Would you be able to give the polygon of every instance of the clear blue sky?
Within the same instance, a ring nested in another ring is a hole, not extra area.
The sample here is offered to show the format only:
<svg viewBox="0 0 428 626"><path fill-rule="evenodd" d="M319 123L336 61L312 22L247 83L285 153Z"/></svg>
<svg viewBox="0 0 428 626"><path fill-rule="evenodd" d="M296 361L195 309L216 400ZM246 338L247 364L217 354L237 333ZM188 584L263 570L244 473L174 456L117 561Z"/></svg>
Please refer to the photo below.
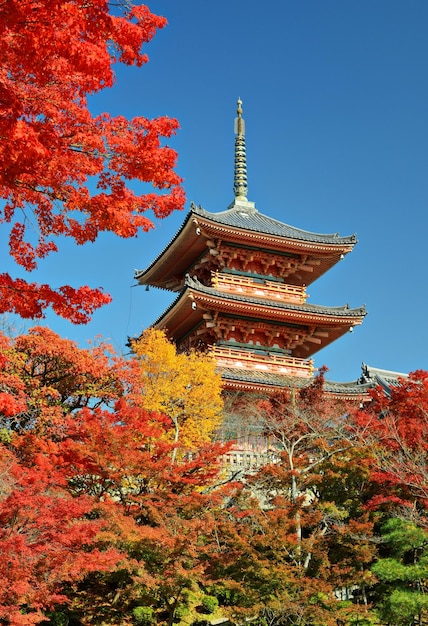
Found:
<svg viewBox="0 0 428 626"><path fill-rule="evenodd" d="M151 63L140 69L118 68L117 85L92 100L93 112L108 111L113 114L154 116L166 114L179 119L182 128L171 144L179 151L179 166L188 199L213 212L224 210L233 199L233 124L238 96L244 101L249 183L248 199L262 212L297 227L319 233L357 234L359 242L352 253L308 289L313 304L367 306L368 314L363 325L314 357L316 366L328 365L330 379L346 381L358 378L362 361L374 366L403 372L428 368L427 280L428 130L428 2L424 0L362 0L353 3L340 0L266 0L262 3L245 0L183 0L156 0L148 4L153 11L166 16L170 23L147 48ZM42 263L35 279L58 284L102 286L114 296L114 303L95 314L87 327L77 327L50 315L46 321L56 331L83 344L100 333L122 351L128 335L135 335L157 318L174 297L167 293L132 286L134 269L144 269L172 238L185 216L181 212L158 223L155 231L130 241L103 235L97 243L81 248L66 244L62 253Z"/></svg>

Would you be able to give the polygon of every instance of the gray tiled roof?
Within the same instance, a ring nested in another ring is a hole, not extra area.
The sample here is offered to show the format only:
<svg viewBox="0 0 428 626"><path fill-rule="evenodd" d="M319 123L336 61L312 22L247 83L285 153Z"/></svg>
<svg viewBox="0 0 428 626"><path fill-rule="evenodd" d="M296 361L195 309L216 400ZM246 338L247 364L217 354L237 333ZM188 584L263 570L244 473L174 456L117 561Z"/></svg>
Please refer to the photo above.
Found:
<svg viewBox="0 0 428 626"><path fill-rule="evenodd" d="M216 296L227 300L231 300L244 303L250 303L262 306L272 306L279 309L293 310L310 313L335 316L354 317L366 316L366 310L364 305L358 308L352 309L347 305L341 306L329 306L309 304L308 303L300 304L295 304L269 300L265 298L258 298L221 291L214 288L205 286L196 279L186 276L184 290L187 287L197 290L208 295Z"/></svg>
<svg viewBox="0 0 428 626"><path fill-rule="evenodd" d="M166 314L170 312L184 295L187 289L191 288L207 295L214 296L227 300L235 301L247 304L249 303L262 306L273 306L279 309L300 311L307 313L346 317L354 317L358 318L366 315L367 312L364 304L362 307L352 309L347 305L337 307L309 304L298 304L286 303L259 298L252 298L247 295L243 296L236 294L223 292L213 288L205 286L196 279L186 276L184 288L179 292L177 296L169 306L152 324L153 326L159 323Z"/></svg>
<svg viewBox="0 0 428 626"><path fill-rule="evenodd" d="M267 387L281 387L285 388L294 387L302 388L310 384L314 380L305 378L293 377L289 377L278 374L249 370L244 370L236 368L219 368L223 378L227 380L251 384L264 385ZM359 380L348 382L337 382L325 380L324 388L327 392L348 395L360 395L365 393L375 385L372 383L364 383Z"/></svg>
<svg viewBox="0 0 428 626"><path fill-rule="evenodd" d="M380 384L387 396L391 396L391 389L400 385L399 379L404 379L408 377L406 374L377 368L368 365L364 363L362 365L362 374L360 380L363 383L369 384L373 387Z"/></svg>
<svg viewBox="0 0 428 626"><path fill-rule="evenodd" d="M374 385L370 383L363 383L359 380L346 382L341 382L326 380L324 384L324 389L329 392L333 393L344 394L352 394L359 395L367 392Z"/></svg>
<svg viewBox="0 0 428 626"><path fill-rule="evenodd" d="M200 216L212 222L221 225L245 230L257 233L305 242L342 246L352 246L357 243L356 234L341 238L337 233L331 234L319 234L299 229L267 216L252 208L236 206L225 211L214 213L208 211L192 203L191 208L180 227L169 242L151 263L143 270L135 269L134 278L138 280L154 267L162 258L174 242L178 241L183 230L193 218Z"/></svg>
<svg viewBox="0 0 428 626"><path fill-rule="evenodd" d="M209 212L199 206L191 204L191 212L223 225L235 228L240 228L274 236L283 237L304 241L328 244L355 244L357 241L355 234L347 237L340 237L337 233L331 234L319 234L299 229L265 215L253 208L241 207L238 205L225 211L214 213Z"/></svg>
<svg viewBox="0 0 428 626"><path fill-rule="evenodd" d="M278 374L271 373L252 370L247 370L235 368L227 368L219 367L218 369L224 379L250 383L260 384L270 386L284 387L295 386L302 387L308 384L313 379L293 378Z"/></svg>

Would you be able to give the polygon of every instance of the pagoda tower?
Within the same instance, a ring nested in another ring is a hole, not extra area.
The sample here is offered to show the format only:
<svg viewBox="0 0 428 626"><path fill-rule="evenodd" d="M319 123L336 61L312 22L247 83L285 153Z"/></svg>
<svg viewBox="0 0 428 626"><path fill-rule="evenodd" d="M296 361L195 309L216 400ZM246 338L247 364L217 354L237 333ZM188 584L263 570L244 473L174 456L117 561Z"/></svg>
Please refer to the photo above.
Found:
<svg viewBox="0 0 428 626"><path fill-rule="evenodd" d="M242 101L238 100L235 128L234 201L225 211L213 213L193 204L182 225L172 240L146 270L136 270L135 277L139 284L176 292L178 296L151 326L163 329L182 351L192 349L213 352L222 375L225 389L245 391L267 391L298 383L309 382L313 375L313 355L361 323L366 313L365 306L353 309L347 305L329 307L307 303L306 288L351 251L356 243L356 235L341 237L336 234L320 234L304 231L267 216L257 210L253 202L248 201L245 126L242 114Z"/></svg>

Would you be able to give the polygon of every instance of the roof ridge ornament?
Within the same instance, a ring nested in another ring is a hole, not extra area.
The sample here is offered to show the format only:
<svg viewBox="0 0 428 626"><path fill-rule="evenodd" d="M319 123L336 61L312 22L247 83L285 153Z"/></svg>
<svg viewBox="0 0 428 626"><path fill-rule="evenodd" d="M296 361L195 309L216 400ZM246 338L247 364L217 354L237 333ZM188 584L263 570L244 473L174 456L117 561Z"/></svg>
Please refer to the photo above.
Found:
<svg viewBox="0 0 428 626"><path fill-rule="evenodd" d="M233 208L248 209L255 209L255 205L247 200L248 187L247 180L247 165L246 154L245 131L245 122L242 116L242 100L238 97L237 104L237 116L234 123L234 131L236 135L235 139L234 162L234 191L235 201L227 208L231 209Z"/></svg>

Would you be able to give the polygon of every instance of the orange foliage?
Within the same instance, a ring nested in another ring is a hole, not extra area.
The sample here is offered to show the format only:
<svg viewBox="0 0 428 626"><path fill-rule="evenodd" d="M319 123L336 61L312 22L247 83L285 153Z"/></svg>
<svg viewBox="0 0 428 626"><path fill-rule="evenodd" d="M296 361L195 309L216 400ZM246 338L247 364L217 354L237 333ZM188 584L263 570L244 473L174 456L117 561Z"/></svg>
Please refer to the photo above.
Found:
<svg viewBox="0 0 428 626"><path fill-rule="evenodd" d="M149 597L156 596L172 615L184 589L203 579L208 563L204 552L199 550L202 536L206 545L215 540L209 509L218 503L219 496L202 490L214 484L219 471L218 460L223 448L210 444L194 446L192 455L174 459L173 426L169 417L144 408L140 364L137 359L127 360L117 357L104 344L85 351L46 328L35 328L14 340L0 336L0 618L8 625L27 626L43 621L47 612L62 604L78 614L82 624L94 623L107 615L115 624L131 609L143 592Z"/></svg>
<svg viewBox="0 0 428 626"><path fill-rule="evenodd" d="M120 359L110 360L108 346L102 343L89 350L80 350L74 342L61 338L51 330L45 327L36 327L29 330L28 334L19 336L13 341L0 335L0 367L1 381L0 404L1 411L8 420L8 426L18 431L30 427L34 431L42 433L48 428L52 433L57 425L61 423L64 414L86 406L112 406L123 391L125 372L131 373L133 366Z"/></svg>
<svg viewBox="0 0 428 626"><path fill-rule="evenodd" d="M165 18L152 14L147 7L124 3L122 10L111 13L107 0L86 3L57 0L10 0L0 5L0 90L2 105L0 120L1 147L0 197L5 201L0 216L0 221L10 225L10 254L27 271L35 270L38 260L57 250L58 236L69 236L78 244L94 241L100 232L109 231L126 238L151 229L152 223L144 213L150 209L159 219L184 206L184 196L179 176L174 172L177 154L161 141L177 132L178 122L165 116L157 119L112 117L106 113L94 117L87 107L87 97L114 84L113 64L117 62L140 66L148 60L142 48L166 22ZM76 323L87 322L93 310L111 300L103 291L85 286L79 289L63 286L58 289L16 278L4 273L0 275L0 312L11 311L27 318L41 318L47 306L52 306L56 313ZM132 179L153 185L154 192L137 194L127 185ZM37 234L37 240L28 231L29 225Z"/></svg>
<svg viewBox="0 0 428 626"><path fill-rule="evenodd" d="M2 447L0 462L0 474L2 478L0 490L0 621L13 626L27 626L41 622L44 618L40 608L50 608L67 600L62 590L63 585L82 579L88 572L111 570L117 562L119 554L116 549L100 550L97 546L96 537L103 524L99 521L84 518L92 509L91 500L84 498L74 499L65 488L64 475L46 454L37 453L29 466L21 462L18 455Z"/></svg>

